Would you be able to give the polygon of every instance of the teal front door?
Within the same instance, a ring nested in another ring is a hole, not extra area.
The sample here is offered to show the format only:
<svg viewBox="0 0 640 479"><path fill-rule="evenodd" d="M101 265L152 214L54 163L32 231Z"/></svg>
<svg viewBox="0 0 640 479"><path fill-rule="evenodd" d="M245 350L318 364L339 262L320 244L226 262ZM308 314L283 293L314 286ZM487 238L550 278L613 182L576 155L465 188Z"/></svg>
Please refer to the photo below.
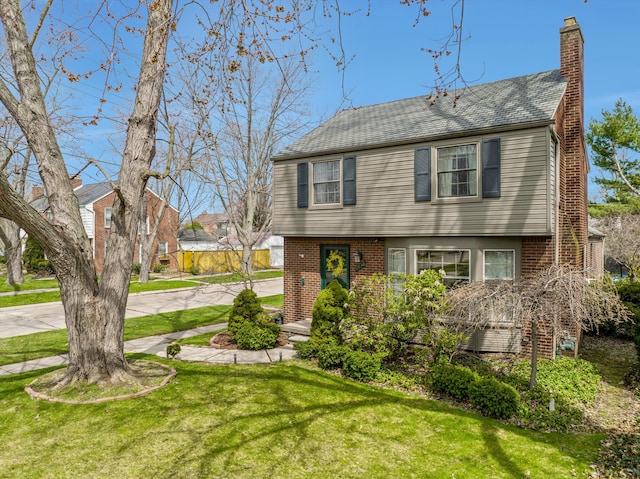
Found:
<svg viewBox="0 0 640 479"><path fill-rule="evenodd" d="M348 289L350 281L349 272L349 246L343 245L321 245L321 252L320 256L321 260L320 268L321 274L321 289L324 289L332 280L337 279L343 287ZM341 274L335 277L330 268L327 267L327 260L334 251L338 253L344 260L344 268Z"/></svg>

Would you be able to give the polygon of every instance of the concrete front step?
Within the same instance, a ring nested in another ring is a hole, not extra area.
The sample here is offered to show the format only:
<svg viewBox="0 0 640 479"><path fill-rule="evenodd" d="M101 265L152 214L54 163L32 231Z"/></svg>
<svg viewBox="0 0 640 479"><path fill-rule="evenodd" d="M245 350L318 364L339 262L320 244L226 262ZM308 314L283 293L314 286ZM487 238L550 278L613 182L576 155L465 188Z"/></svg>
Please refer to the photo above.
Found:
<svg viewBox="0 0 640 479"><path fill-rule="evenodd" d="M295 335L290 336L287 338L290 343L303 342L307 341L309 340L309 336L299 335Z"/></svg>
<svg viewBox="0 0 640 479"><path fill-rule="evenodd" d="M311 319L306 319L298 321L295 322L287 323L280 325L282 331L296 335L309 336L311 327Z"/></svg>

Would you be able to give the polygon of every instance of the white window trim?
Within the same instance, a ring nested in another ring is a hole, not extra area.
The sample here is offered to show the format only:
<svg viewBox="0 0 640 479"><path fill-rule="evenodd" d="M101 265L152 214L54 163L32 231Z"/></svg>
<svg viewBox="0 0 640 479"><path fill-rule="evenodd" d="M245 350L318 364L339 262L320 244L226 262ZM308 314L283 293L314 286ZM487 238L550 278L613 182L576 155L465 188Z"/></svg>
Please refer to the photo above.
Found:
<svg viewBox="0 0 640 479"><path fill-rule="evenodd" d="M471 199L475 200L481 197L481 177L480 173L481 167L481 143L478 141L470 141L466 142L458 142L450 144L445 144L434 146L435 153L432 167L435 172L434 179L435 187L436 197L438 200L445 201L467 199ZM476 154L476 195L469 195L441 196L440 193L438 181L439 176L438 163L439 150L447 148L463 147L464 146L475 146Z"/></svg>
<svg viewBox="0 0 640 479"><path fill-rule="evenodd" d="M310 207L316 209L323 209L342 208L344 199L343 194L343 157L337 158L328 158L309 162L310 166L308 173L309 177L308 180L310 200L309 203ZM315 165L322 163L327 163L329 162L338 162L339 166L339 177L338 181L339 189L339 197L340 201L335 203L315 203L315 192L313 174Z"/></svg>
<svg viewBox="0 0 640 479"><path fill-rule="evenodd" d="M414 249L413 260L414 260L413 271L418 275L417 256L417 251L444 251L448 252L457 251L465 251L468 253L469 261L469 273L468 280L470 283L473 279L473 256L471 253L472 250L468 248L449 248L427 247L417 247ZM457 280L464 280L461 278L451 278Z"/></svg>
<svg viewBox="0 0 640 479"><path fill-rule="evenodd" d="M505 279L490 279L490 281L511 281L515 279L516 261L516 253L515 249L503 248L492 248L488 249L483 249L482 252L483 277L483 281L486 281L486 260L485 252L511 252L513 256L511 278Z"/></svg>
<svg viewBox="0 0 640 479"><path fill-rule="evenodd" d="M387 268L387 272L389 275L394 274L407 274L407 249L405 248L390 247L387 251L387 261L388 263ZM389 269L391 252L393 252L394 251L402 251L404 254L404 271L401 273L391 272Z"/></svg>
<svg viewBox="0 0 640 479"><path fill-rule="evenodd" d="M112 217L112 207L105 207L104 210L104 228L106 229L110 229ZM109 211L109 213L107 216L107 211ZM108 217L108 221L107 223L107 219Z"/></svg>
<svg viewBox="0 0 640 479"><path fill-rule="evenodd" d="M164 256L168 255L168 241L159 241L158 244L158 256ZM165 252L161 252L161 248L160 247L161 245L165 245Z"/></svg>

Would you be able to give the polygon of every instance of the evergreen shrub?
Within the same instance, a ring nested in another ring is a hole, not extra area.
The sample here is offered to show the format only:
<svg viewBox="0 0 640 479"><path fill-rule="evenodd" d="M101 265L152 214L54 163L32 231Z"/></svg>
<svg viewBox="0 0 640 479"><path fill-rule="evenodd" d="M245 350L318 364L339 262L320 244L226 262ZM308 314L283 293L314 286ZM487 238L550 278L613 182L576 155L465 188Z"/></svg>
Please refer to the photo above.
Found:
<svg viewBox="0 0 640 479"><path fill-rule="evenodd" d="M457 400L464 400L468 399L472 385L479 380L479 375L467 367L446 363L435 366L432 382L432 388L436 391L441 392Z"/></svg>
<svg viewBox="0 0 640 479"><path fill-rule="evenodd" d="M362 351L350 351L344 356L343 365L343 372L344 376L363 382L368 382L375 379L381 367L381 361L378 356Z"/></svg>
<svg viewBox="0 0 640 479"><path fill-rule="evenodd" d="M517 414L520 398L518 393L513 386L503 383L494 378L483 378L472 383L469 389L469 397L473 405L477 407L483 415L500 418L508 418Z"/></svg>
<svg viewBox="0 0 640 479"><path fill-rule="evenodd" d="M324 343L318 348L317 353L318 364L322 369L331 370L342 368L344 359L349 350L344 346L339 345L335 343Z"/></svg>
<svg viewBox="0 0 640 479"><path fill-rule="evenodd" d="M346 305L348 297L348 293L346 289L342 287L338 281L334 280L328 284L326 288L319 293L313 305L312 312L312 321L310 335L311 339L319 343L328 342L334 342L341 343L342 340L339 327L342 320L346 315Z"/></svg>
<svg viewBox="0 0 640 479"><path fill-rule="evenodd" d="M244 323L237 331L235 335L235 339L240 349L255 350L272 349L276 344L280 330L278 325L271 323L254 324L252 323Z"/></svg>

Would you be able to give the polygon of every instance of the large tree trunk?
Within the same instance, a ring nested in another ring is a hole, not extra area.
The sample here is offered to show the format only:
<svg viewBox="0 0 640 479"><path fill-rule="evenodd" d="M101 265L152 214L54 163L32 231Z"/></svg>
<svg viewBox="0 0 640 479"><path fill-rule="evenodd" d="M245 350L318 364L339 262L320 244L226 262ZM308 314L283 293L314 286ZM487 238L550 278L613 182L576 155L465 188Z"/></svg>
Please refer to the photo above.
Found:
<svg viewBox="0 0 640 479"><path fill-rule="evenodd" d="M20 227L13 222L5 219L0 219L0 238L4 247L4 252L7 268L7 276L6 283L10 285L18 285L23 284L24 280L23 276L22 251L20 236Z"/></svg>
<svg viewBox="0 0 640 479"><path fill-rule="evenodd" d="M73 191L63 157L48 115L20 4L17 0L2 0L0 4L0 13L20 97L16 98L0 78L0 100L22 129L36 160L49 202L51 221L36 211L9 184L5 175L0 172L0 214L16 222L42 246L51 262L60 285L69 340L69 365L61 386L79 380L100 383L117 383L131 379L124 357L124 320L140 207L154 153L157 114L166 66L166 50L169 32L172 26L171 0L155 0L150 2L140 70L134 107L130 119L112 217L112 226L109 238L102 278L98 285L91 245L82 222L78 201Z"/></svg>

